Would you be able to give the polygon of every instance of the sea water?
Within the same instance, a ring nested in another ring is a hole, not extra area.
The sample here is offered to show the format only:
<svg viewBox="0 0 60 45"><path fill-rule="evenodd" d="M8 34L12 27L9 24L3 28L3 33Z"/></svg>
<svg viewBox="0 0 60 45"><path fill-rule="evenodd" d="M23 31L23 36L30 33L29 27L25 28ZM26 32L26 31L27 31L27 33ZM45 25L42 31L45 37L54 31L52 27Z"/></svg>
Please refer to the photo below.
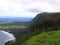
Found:
<svg viewBox="0 0 60 45"><path fill-rule="evenodd" d="M12 40L15 41L15 38L13 34L5 31L0 31L0 45L5 45L5 43Z"/></svg>

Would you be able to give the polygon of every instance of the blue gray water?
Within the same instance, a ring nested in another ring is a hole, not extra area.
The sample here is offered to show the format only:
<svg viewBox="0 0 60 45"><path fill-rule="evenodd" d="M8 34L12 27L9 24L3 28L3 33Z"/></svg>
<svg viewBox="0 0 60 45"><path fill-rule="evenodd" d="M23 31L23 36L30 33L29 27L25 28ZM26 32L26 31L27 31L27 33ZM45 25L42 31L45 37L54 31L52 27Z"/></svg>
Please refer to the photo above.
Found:
<svg viewBox="0 0 60 45"><path fill-rule="evenodd" d="M0 45L5 45L5 43L12 40L15 41L15 39L14 35L5 31L0 31Z"/></svg>

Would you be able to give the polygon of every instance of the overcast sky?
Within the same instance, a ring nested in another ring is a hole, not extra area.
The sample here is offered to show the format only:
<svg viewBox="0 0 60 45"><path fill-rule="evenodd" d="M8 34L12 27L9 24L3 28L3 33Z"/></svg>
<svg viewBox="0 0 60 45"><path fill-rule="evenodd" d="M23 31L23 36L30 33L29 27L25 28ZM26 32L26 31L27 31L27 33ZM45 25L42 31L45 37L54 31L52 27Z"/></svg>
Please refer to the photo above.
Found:
<svg viewBox="0 0 60 45"><path fill-rule="evenodd" d="M60 12L60 0L0 0L0 16L16 16L20 17L18 16L23 17L32 17L36 16L37 13L42 12Z"/></svg>

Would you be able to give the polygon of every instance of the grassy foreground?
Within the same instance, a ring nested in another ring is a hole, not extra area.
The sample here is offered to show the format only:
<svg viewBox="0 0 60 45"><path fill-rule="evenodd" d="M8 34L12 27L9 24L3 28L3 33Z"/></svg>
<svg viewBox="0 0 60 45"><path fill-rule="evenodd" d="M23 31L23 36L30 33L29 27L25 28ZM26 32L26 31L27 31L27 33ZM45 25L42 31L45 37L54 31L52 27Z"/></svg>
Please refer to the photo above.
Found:
<svg viewBox="0 0 60 45"><path fill-rule="evenodd" d="M60 30L57 31L45 32L42 33L31 37L27 40L24 41L26 42L24 42L21 44L20 44L20 40L10 43L9 42L5 45L56 45L60 45Z"/></svg>
<svg viewBox="0 0 60 45"><path fill-rule="evenodd" d="M33 36L21 45L60 45L60 30L58 31L46 32L44 32L41 34L34 36Z"/></svg>

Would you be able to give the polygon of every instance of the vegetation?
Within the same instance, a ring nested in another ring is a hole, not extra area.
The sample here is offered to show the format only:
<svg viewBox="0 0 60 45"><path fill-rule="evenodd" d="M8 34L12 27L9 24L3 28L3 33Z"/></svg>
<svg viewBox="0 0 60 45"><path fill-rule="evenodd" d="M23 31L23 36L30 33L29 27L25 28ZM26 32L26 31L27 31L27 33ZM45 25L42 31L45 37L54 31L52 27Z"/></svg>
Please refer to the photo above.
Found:
<svg viewBox="0 0 60 45"><path fill-rule="evenodd" d="M34 36L33 36L23 43L21 44L24 45L60 45L60 30L58 31L46 32L44 32L41 34Z"/></svg>
<svg viewBox="0 0 60 45"><path fill-rule="evenodd" d="M60 13L49 13L43 12L45 13L38 14L33 20L31 26L32 29L36 29L34 28L38 29L51 29L52 27L52 30L59 29L60 29L59 26L60 28ZM41 30L41 31L42 31L43 30Z"/></svg>
<svg viewBox="0 0 60 45"><path fill-rule="evenodd" d="M31 24L27 31L23 31L24 34L21 34L21 32L18 35L20 35L20 37L16 39L16 41L11 43L10 42L6 43L6 45L59 45L60 44L60 36L59 36L60 35L60 13L46 13L46 12L37 15L31 22ZM21 35L20 34L21 34Z"/></svg>
<svg viewBox="0 0 60 45"><path fill-rule="evenodd" d="M11 41L9 44L9 42L5 45L59 45L60 43L60 30L56 31L48 32L44 32L40 34L34 36L28 35L22 36L22 37L18 39L14 42L12 43Z"/></svg>
<svg viewBox="0 0 60 45"><path fill-rule="evenodd" d="M15 37L19 37L18 33L23 30L27 28L29 24L29 22L0 22L0 30L8 31L9 32L14 34L15 36ZM17 35L18 36L16 36L16 35Z"/></svg>

